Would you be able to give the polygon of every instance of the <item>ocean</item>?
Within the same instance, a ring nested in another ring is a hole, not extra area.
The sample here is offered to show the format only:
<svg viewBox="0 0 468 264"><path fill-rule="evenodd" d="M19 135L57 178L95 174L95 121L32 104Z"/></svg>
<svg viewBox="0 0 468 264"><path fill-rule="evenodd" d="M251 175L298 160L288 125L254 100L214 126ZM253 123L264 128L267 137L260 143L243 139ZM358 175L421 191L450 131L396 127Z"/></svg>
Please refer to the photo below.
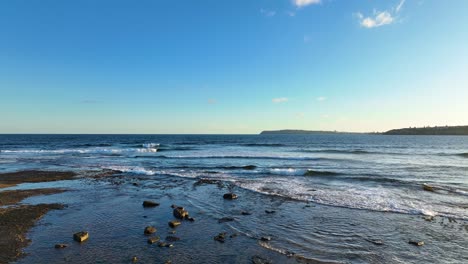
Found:
<svg viewBox="0 0 468 264"><path fill-rule="evenodd" d="M199 214L199 218L208 218L214 221L222 216L235 216L233 221L222 224L223 228L239 233L242 239L251 240L261 247L285 256L299 255L310 261L340 263L460 263L467 262L468 242L468 136L399 136L352 134L324 134L320 135L0 135L0 173L25 170L73 171L86 174L91 171L114 170L123 184L117 188L110 183L104 184L91 183L86 179L76 181L19 185L28 188L48 186L69 188L77 191L54 195L69 204L69 208L81 208L83 212L51 212L44 221L54 222L54 228L45 226L35 227L30 235L32 239L44 237L49 239L39 239L25 250L30 254L19 263L30 263L57 260L57 253L47 251L47 246L39 241L57 240L60 233L65 237L69 229L57 227L60 217L67 219L68 224L89 221L88 228L122 225L119 233L128 241L132 224L143 219L131 206L147 196L152 196L161 200L175 198ZM105 262L115 257L124 259L128 257L117 248L134 248L133 243L123 243L116 246L96 245L91 257ZM192 260L179 251L180 263L219 263L220 259L215 253L192 253ZM230 189L240 195L236 202L226 204L221 195ZM213 179L225 186L197 184L198 179ZM244 259L231 258L225 254L222 259L224 263L243 263ZM422 248L407 243L413 239L426 241ZM256 241L262 235L272 236L272 241ZM253 212L250 216L238 216L241 209ZM135 249L140 256L149 256L145 249ZM30 198L27 202L44 202L45 198ZM433 186L434 192L423 190L423 184ZM204 226L198 232L210 233L209 226ZM190 244L199 243L196 236L191 235ZM77 251L69 250L69 259L77 255ZM101 242L107 239L119 240L101 235ZM204 248L212 240L200 244ZM275 211L271 214L264 214L265 210ZM99 207L100 215L93 216ZM138 179L139 185L130 185ZM129 210L116 210L115 206ZM85 206L94 203L94 207ZM243 247L239 244L234 249Z"/></svg>

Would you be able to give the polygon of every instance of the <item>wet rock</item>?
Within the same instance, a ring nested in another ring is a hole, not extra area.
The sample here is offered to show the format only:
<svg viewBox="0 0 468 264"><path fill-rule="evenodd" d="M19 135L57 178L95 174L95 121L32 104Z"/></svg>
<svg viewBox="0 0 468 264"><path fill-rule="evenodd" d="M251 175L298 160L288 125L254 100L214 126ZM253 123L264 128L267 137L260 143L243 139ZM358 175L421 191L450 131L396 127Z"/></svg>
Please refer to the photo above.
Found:
<svg viewBox="0 0 468 264"><path fill-rule="evenodd" d="M218 235L214 237L214 241L215 240L219 242L223 243L225 242L225 238L226 234L224 231L223 233L219 233Z"/></svg>
<svg viewBox="0 0 468 264"><path fill-rule="evenodd" d="M252 259L252 263L255 264L271 264L273 263L269 260L265 258L258 256L253 256Z"/></svg>
<svg viewBox="0 0 468 264"><path fill-rule="evenodd" d="M251 215L252 213L247 211L243 211L242 210L241 215L248 216L246 215Z"/></svg>
<svg viewBox="0 0 468 264"><path fill-rule="evenodd" d="M82 232L78 232L73 235L73 239L78 242L82 242L88 239L89 237L89 233L85 231L80 231Z"/></svg>
<svg viewBox="0 0 468 264"><path fill-rule="evenodd" d="M173 236L167 236L166 239L166 241L171 242L179 241L180 239L179 237Z"/></svg>
<svg viewBox="0 0 468 264"><path fill-rule="evenodd" d="M270 214L276 213L276 211L274 210L265 210L265 213Z"/></svg>
<svg viewBox="0 0 468 264"><path fill-rule="evenodd" d="M223 198L229 200L233 200L238 198L238 196L236 194L232 193L227 193L223 195Z"/></svg>
<svg viewBox="0 0 468 264"><path fill-rule="evenodd" d="M192 217L187 217L187 220L191 222L194 222L196 220Z"/></svg>
<svg viewBox="0 0 468 264"><path fill-rule="evenodd" d="M132 185L135 186L139 186L139 184L135 182L133 182Z"/></svg>
<svg viewBox="0 0 468 264"><path fill-rule="evenodd" d="M144 206L142 207L155 207L160 205L159 203L152 201L147 200L145 201L144 201L142 205Z"/></svg>
<svg viewBox="0 0 468 264"><path fill-rule="evenodd" d="M156 237L152 237L148 238L147 242L149 243L147 244L153 244L159 241L160 239L157 235Z"/></svg>
<svg viewBox="0 0 468 264"><path fill-rule="evenodd" d="M411 240L407 243L417 246L422 246L424 245L424 241L417 241Z"/></svg>
<svg viewBox="0 0 468 264"><path fill-rule="evenodd" d="M137 262L138 260L139 259L135 256L132 257L132 262Z"/></svg>
<svg viewBox="0 0 468 264"><path fill-rule="evenodd" d="M158 245L160 247L173 247L173 244L168 243L164 242L159 242Z"/></svg>
<svg viewBox="0 0 468 264"><path fill-rule="evenodd" d="M262 236L260 240L263 241L270 241L273 239L269 236Z"/></svg>
<svg viewBox="0 0 468 264"><path fill-rule="evenodd" d="M174 218L175 217L179 219L184 219L189 217L189 215L188 211L183 208L185 207L176 207L173 211Z"/></svg>
<svg viewBox="0 0 468 264"><path fill-rule="evenodd" d="M230 217L224 217L220 219L219 218L218 223L222 223L234 221L234 218Z"/></svg>
<svg viewBox="0 0 468 264"><path fill-rule="evenodd" d="M67 247L69 245L65 244L56 244L55 247L57 249L62 249Z"/></svg>
<svg viewBox="0 0 468 264"><path fill-rule="evenodd" d="M434 216L425 216L422 218L426 221L433 221L434 220Z"/></svg>
<svg viewBox="0 0 468 264"><path fill-rule="evenodd" d="M423 189L423 190L427 191L434 192L434 187L430 185L426 184L424 184L422 185Z"/></svg>
<svg viewBox="0 0 468 264"><path fill-rule="evenodd" d="M177 208L178 206L174 204L173 205L172 203L171 208Z"/></svg>
<svg viewBox="0 0 468 264"><path fill-rule="evenodd" d="M152 226L147 226L144 231L145 236L146 235L149 235L154 233L158 230L154 227Z"/></svg>
<svg viewBox="0 0 468 264"><path fill-rule="evenodd" d="M168 223L170 227L174 228L180 225L181 223L180 221L174 220L172 221L171 221Z"/></svg>

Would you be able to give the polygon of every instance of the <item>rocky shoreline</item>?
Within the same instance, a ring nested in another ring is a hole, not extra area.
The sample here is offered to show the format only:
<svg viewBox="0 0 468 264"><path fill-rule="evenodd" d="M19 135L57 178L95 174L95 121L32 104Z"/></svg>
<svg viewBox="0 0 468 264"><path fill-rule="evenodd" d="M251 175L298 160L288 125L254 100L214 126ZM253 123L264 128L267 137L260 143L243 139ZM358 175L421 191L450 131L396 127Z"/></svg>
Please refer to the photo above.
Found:
<svg viewBox="0 0 468 264"><path fill-rule="evenodd" d="M21 201L29 197L43 195L57 194L66 191L62 189L47 188L28 190L2 190L1 188L11 187L23 183L32 183L65 180L72 179L76 174L69 172L55 172L33 171L24 171L22 172L8 173L0 174L0 263L5 263L12 262L22 256L22 248L26 247L30 242L26 237L28 230L43 216L51 210L63 209L64 205L58 203L30 205L26 204L20 204Z"/></svg>

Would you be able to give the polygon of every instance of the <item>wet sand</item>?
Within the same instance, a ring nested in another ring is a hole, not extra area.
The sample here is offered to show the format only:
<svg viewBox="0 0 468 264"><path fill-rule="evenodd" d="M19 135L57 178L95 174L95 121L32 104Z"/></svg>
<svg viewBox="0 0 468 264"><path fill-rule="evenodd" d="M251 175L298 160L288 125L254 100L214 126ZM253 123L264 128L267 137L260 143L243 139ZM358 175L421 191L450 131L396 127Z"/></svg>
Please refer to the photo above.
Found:
<svg viewBox="0 0 468 264"><path fill-rule="evenodd" d="M57 203L47 204L38 204L36 205L18 204L23 200L29 197L43 195L55 194L64 192L66 190L60 189L47 188L28 190L8 190L2 191L1 189L14 186L23 183L31 183L55 181L72 179L75 175L73 172L55 172L33 171L23 171L25 172L8 173L0 174L0 207L0 224L0 263L6 263L14 261L22 255L22 248L28 245L31 241L26 238L26 233L30 230L41 217L51 210L61 209L65 206Z"/></svg>

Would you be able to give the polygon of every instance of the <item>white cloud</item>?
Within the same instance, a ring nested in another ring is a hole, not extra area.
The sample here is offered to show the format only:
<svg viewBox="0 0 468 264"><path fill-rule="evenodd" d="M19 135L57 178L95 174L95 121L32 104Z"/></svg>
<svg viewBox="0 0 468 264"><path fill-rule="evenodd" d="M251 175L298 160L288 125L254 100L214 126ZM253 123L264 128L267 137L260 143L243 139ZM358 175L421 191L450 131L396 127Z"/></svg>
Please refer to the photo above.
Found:
<svg viewBox="0 0 468 264"><path fill-rule="evenodd" d="M285 97L282 97L278 98L273 98L272 101L274 103L283 103L288 101L289 99Z"/></svg>
<svg viewBox="0 0 468 264"><path fill-rule="evenodd" d="M374 10L373 14L370 16L365 17L362 13L359 12L355 14L359 20L359 22L362 27L369 28L374 28L394 23L396 20L396 16L400 11L405 3L406 0L401 0L398 5L394 8L394 11L378 11Z"/></svg>
<svg viewBox="0 0 468 264"><path fill-rule="evenodd" d="M313 4L318 4L322 1L320 0L292 0L293 4L298 7L302 7Z"/></svg>
<svg viewBox="0 0 468 264"><path fill-rule="evenodd" d="M324 101L328 98L322 96L321 97L317 97L316 100L319 101Z"/></svg>
<svg viewBox="0 0 468 264"><path fill-rule="evenodd" d="M399 13L401 9L405 3L406 0L401 0L399 4L397 6L395 10L396 13Z"/></svg>
<svg viewBox="0 0 468 264"><path fill-rule="evenodd" d="M264 8L260 9L260 13L267 17L271 17L276 15L276 11L272 10L262 9Z"/></svg>

